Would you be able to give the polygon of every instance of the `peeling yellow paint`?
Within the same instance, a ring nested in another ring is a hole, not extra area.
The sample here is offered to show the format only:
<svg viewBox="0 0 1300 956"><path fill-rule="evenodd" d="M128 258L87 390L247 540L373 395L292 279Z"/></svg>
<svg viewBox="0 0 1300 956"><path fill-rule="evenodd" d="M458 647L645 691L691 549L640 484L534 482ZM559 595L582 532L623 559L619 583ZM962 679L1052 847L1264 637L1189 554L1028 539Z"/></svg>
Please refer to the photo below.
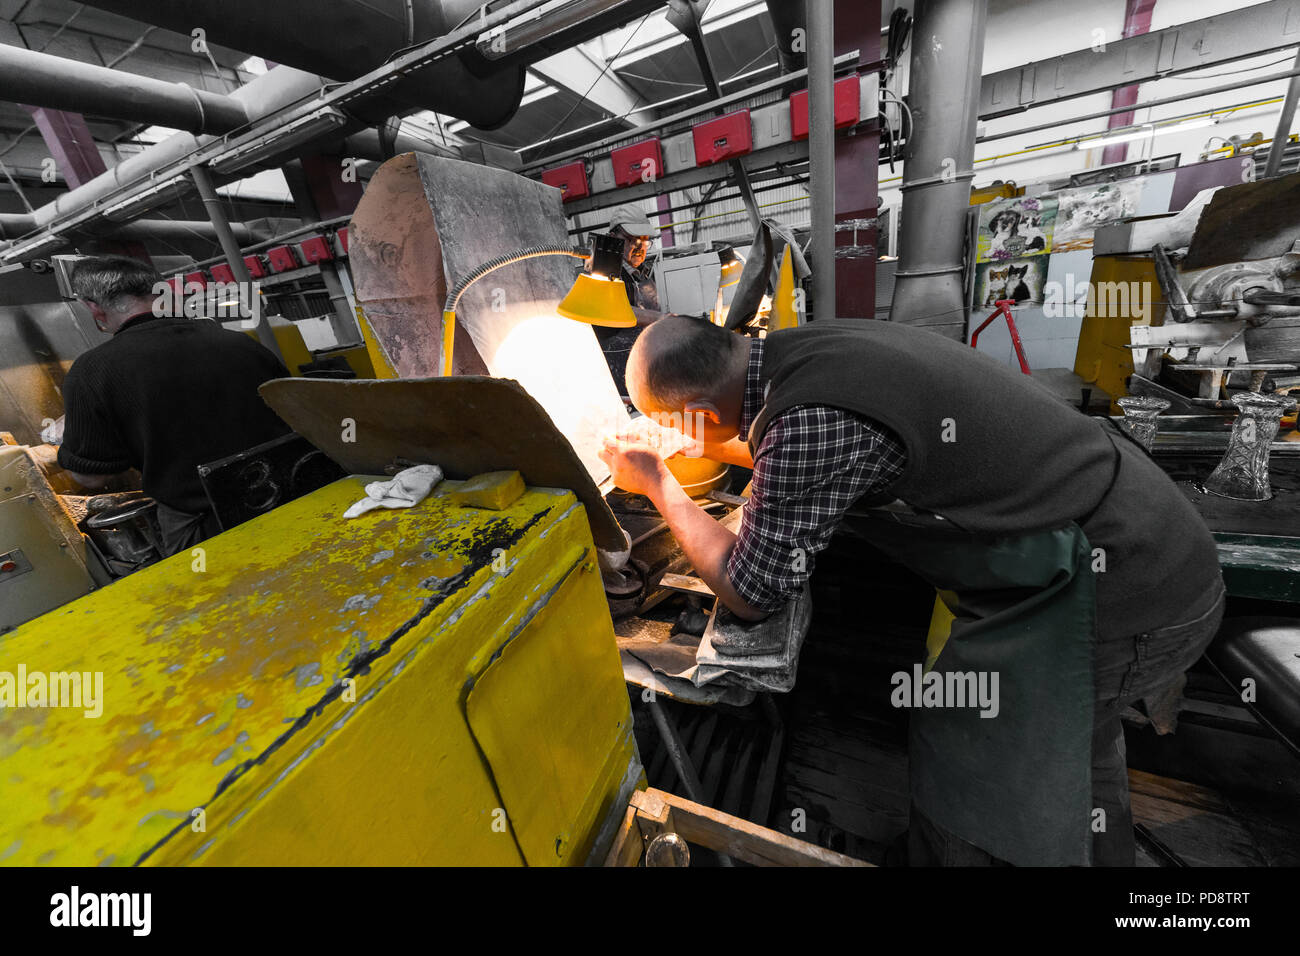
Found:
<svg viewBox="0 0 1300 956"><path fill-rule="evenodd" d="M619 661L599 578L574 572L593 552L584 512L569 492L532 488L499 513L455 507L449 496L453 481L412 509L378 510L346 522L341 511L364 494L365 477L348 477L206 542L206 572L194 572L189 554L180 554L45 615L0 638L0 670L103 672L103 716L92 720L76 709L0 708L0 861L8 865L131 863L280 864L513 864L523 860L488 758L476 747L465 717L465 697L523 620L564 638L536 637L562 654L567 640L574 651L550 668L564 679L524 684L523 699L503 702L495 720L571 707L618 718L606 745L577 750L525 726L499 757L515 771L529 759L579 779L588 798L530 810L528 826L565 834L566 862L582 862L637 759ZM574 701L573 694L601 694L601 702ZM203 808L202 833L192 813Z"/></svg>

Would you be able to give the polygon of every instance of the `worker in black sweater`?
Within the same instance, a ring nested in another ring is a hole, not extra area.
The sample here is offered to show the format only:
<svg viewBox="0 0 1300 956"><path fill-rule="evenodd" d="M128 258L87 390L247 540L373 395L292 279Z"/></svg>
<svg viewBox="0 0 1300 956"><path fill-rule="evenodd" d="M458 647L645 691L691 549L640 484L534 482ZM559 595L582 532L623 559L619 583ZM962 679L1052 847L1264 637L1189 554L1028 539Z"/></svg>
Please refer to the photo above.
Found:
<svg viewBox="0 0 1300 956"><path fill-rule="evenodd" d="M101 489L116 475L133 468L142 472L143 490L156 501L165 555L188 549L220 530L196 470L198 466L240 452L291 431L263 402L256 391L263 382L289 375L284 366L271 352L245 334L224 329L216 322L179 316L169 305L171 292L151 265L126 257L95 257L78 261L70 278L74 292L88 307L97 326L113 338L77 357L64 382L65 429L57 460L84 488Z"/></svg>

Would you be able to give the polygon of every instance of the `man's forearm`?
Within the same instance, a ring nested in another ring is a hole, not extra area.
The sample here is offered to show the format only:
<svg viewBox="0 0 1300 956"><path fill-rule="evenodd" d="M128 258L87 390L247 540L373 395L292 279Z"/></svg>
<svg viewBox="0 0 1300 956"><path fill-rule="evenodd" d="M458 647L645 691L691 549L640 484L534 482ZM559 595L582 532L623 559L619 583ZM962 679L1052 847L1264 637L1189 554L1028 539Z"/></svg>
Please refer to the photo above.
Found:
<svg viewBox="0 0 1300 956"><path fill-rule="evenodd" d="M736 543L736 536L698 507L675 480L667 478L649 495L700 577L736 616L749 621L763 620L770 613L753 607L733 588L727 572L728 560Z"/></svg>
<svg viewBox="0 0 1300 956"><path fill-rule="evenodd" d="M744 439L735 438L723 444L709 443L701 443L702 457L728 464L732 464L751 469L755 466L748 445Z"/></svg>
<svg viewBox="0 0 1300 956"><path fill-rule="evenodd" d="M110 474L91 474L81 473L65 469L67 473L77 484L86 489L94 491L103 490L112 485L127 485L132 474L132 470L128 469L124 471ZM119 488L114 490L124 490Z"/></svg>

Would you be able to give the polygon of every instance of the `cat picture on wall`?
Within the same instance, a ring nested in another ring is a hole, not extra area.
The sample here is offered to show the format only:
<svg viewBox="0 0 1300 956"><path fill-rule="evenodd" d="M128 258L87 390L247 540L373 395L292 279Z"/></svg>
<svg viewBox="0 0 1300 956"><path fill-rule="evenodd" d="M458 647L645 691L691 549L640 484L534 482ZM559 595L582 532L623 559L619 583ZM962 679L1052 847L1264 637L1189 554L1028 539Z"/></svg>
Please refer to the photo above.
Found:
<svg viewBox="0 0 1300 956"><path fill-rule="evenodd" d="M1014 309L1043 305L1048 265L1050 256L1035 255L1023 258L999 262L977 263L976 268L973 302L975 310L982 310L985 317L999 300L1010 300Z"/></svg>
<svg viewBox="0 0 1300 956"><path fill-rule="evenodd" d="M1026 217L1020 228L1020 232L1025 242L1025 251L1028 253L1045 251L1047 239L1043 229L1043 215L1034 215Z"/></svg>
<svg viewBox="0 0 1300 956"><path fill-rule="evenodd" d="M987 291L984 302L985 307L993 307L997 300L1007 298L1006 293L1008 282L1009 266L1004 265L1001 269L991 268L986 271L985 287Z"/></svg>

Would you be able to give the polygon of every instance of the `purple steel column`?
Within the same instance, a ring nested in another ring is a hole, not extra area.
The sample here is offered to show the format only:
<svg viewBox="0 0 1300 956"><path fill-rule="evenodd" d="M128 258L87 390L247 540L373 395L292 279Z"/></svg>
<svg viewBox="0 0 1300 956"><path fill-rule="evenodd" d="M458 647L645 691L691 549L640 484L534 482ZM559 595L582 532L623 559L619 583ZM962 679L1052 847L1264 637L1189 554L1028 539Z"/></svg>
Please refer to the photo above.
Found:
<svg viewBox="0 0 1300 956"><path fill-rule="evenodd" d="M669 211L672 207L669 194L663 194L657 197L657 207L660 211L659 222L662 228L660 235L662 249L672 248L675 244L675 236L671 225L673 217Z"/></svg>
<svg viewBox="0 0 1300 956"><path fill-rule="evenodd" d="M1121 39L1148 33L1156 0L1126 0L1125 19ZM1112 108L1134 105L1137 101L1140 84L1131 84L1112 91ZM1107 165L1124 162L1128 155L1129 143L1125 142L1104 147L1101 165ZM1135 115L1133 110L1112 115L1109 119L1107 129L1123 128L1132 125Z"/></svg>
<svg viewBox="0 0 1300 956"><path fill-rule="evenodd" d="M837 223L855 220L873 220L873 224L865 229L837 231L836 247L857 246L853 253L839 252L836 260L835 291L837 316L874 319L875 303L877 229L874 222L877 213L879 148L879 127L873 121L854 136L836 136L835 165L835 218ZM879 3L865 3L860 0L834 0L834 53L836 57L859 50L858 72L877 70L880 59L881 8ZM870 114L876 104L865 104Z"/></svg>
<svg viewBox="0 0 1300 956"><path fill-rule="evenodd" d="M24 106L39 130L69 189L75 189L108 170L82 114L39 107ZM152 262L145 246L139 242L127 241L110 244L120 249L121 253L146 262Z"/></svg>

